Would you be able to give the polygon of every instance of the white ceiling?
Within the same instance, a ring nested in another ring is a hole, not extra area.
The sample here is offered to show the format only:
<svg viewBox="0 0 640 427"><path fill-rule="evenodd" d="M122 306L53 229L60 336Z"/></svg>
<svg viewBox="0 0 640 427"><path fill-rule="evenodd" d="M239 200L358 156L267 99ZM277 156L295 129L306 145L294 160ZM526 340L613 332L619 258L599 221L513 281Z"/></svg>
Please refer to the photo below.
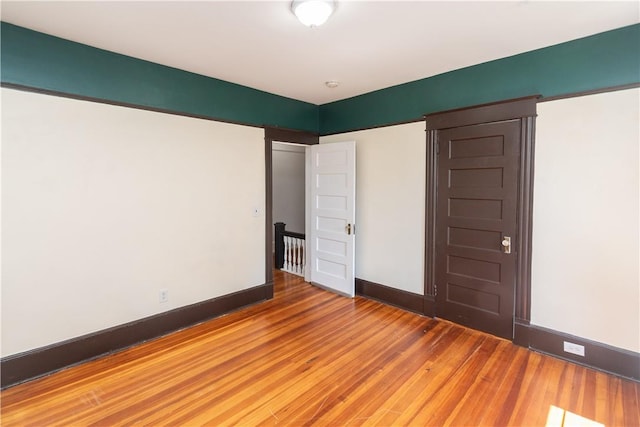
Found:
<svg viewBox="0 0 640 427"><path fill-rule="evenodd" d="M290 10L290 1L6 1L1 2L1 16L4 21L93 46L316 104L322 104L499 58L559 43L640 22L640 2L598 1L354 1L339 0L334 14L324 26L311 29L300 24ZM334 89L326 88L324 82L337 79L341 85Z"/></svg>

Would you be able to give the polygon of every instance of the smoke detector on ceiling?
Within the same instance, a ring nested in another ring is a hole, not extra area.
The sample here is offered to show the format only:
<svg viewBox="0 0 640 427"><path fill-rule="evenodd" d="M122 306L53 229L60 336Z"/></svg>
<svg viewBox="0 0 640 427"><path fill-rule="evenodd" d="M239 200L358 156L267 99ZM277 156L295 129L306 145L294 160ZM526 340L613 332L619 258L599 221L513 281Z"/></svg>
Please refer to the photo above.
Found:
<svg viewBox="0 0 640 427"><path fill-rule="evenodd" d="M325 84L328 88L335 88L339 86L340 82L333 80L329 80L331 81L326 81Z"/></svg>

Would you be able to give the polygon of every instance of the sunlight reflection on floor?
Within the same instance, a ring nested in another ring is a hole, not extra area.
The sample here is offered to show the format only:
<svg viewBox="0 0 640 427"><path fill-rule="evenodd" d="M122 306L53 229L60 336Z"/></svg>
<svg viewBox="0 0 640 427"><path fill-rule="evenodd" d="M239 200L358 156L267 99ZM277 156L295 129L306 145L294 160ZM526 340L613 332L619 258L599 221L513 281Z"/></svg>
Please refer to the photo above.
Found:
<svg viewBox="0 0 640 427"><path fill-rule="evenodd" d="M602 424L584 417L578 415L555 406L551 405L549 411L546 424L546 427L604 427L604 424Z"/></svg>

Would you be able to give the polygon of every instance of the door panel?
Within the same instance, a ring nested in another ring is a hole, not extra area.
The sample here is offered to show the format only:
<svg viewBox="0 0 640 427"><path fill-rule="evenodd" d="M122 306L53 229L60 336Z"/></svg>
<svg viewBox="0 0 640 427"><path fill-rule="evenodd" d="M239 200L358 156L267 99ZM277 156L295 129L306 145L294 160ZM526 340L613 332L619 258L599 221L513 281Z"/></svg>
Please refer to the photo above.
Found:
<svg viewBox="0 0 640 427"><path fill-rule="evenodd" d="M351 297L355 296L355 276L354 271L355 249L355 237L352 231L355 218L355 142L349 142L324 144L312 146L307 149L309 154L310 208L309 252L310 282Z"/></svg>
<svg viewBox="0 0 640 427"><path fill-rule="evenodd" d="M462 198L449 198L449 213L450 218L469 218L502 220L502 200Z"/></svg>
<svg viewBox="0 0 640 427"><path fill-rule="evenodd" d="M516 255L514 250L508 255L501 244L505 236L511 237L511 248L515 247L517 225L516 218L520 137L520 120L467 126L438 131L438 191L437 195L435 283L437 288L436 299L436 314L441 317L509 339L513 336Z"/></svg>

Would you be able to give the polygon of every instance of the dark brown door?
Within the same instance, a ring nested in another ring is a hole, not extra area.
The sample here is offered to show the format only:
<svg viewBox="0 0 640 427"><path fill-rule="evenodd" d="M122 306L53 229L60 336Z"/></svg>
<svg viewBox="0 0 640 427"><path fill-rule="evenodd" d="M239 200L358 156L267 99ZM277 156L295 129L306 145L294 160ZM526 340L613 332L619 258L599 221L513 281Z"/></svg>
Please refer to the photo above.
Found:
<svg viewBox="0 0 640 427"><path fill-rule="evenodd" d="M520 119L500 122L474 125L438 131L438 181L437 192L435 273L436 295L436 315L443 318L508 339L513 339L513 329L516 261L517 199L520 153Z"/></svg>

